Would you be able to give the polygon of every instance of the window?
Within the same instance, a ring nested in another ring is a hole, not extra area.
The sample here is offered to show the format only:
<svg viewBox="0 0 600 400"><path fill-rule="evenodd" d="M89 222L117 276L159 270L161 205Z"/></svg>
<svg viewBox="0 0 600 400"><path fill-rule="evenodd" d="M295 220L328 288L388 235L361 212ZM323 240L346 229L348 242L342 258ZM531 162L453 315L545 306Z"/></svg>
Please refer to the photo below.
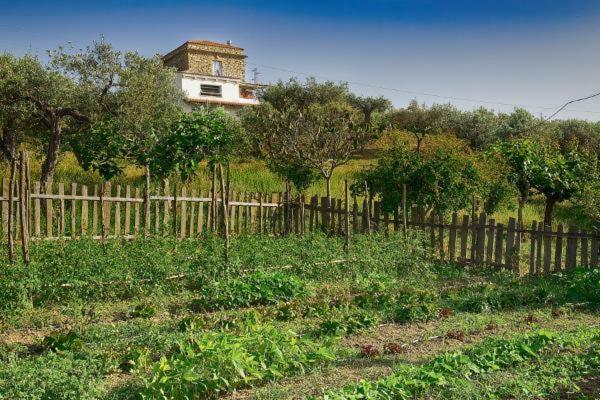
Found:
<svg viewBox="0 0 600 400"><path fill-rule="evenodd" d="M223 75L222 66L222 62L218 60L213 60L213 64L212 62L213 68L213 75L217 76L221 76Z"/></svg>
<svg viewBox="0 0 600 400"><path fill-rule="evenodd" d="M221 97L222 95L222 87L219 85L200 84L200 94L204 96L208 96Z"/></svg>

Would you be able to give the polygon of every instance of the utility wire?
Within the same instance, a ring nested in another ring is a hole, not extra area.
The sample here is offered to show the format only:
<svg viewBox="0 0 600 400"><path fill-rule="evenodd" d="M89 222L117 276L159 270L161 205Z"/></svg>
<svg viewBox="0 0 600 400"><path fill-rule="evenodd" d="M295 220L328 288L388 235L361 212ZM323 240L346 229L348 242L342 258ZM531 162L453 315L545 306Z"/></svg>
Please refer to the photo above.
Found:
<svg viewBox="0 0 600 400"><path fill-rule="evenodd" d="M533 108L545 110L552 110L556 108L556 106L541 106L531 105L500 102L489 100L459 97L442 95L433 93L414 91L403 89L389 87L362 82L354 81L344 81L350 84L390 91L439 98L476 103L490 104L517 107ZM256 66L303 76L313 76L317 78L335 81L340 81L337 79L321 75L305 73L284 68L250 62L246 63ZM575 102L595 97L595 94L581 99L573 100L565 104L556 112L549 118L553 117L569 105ZM567 110L574 112L589 113L600 114L600 111L584 110Z"/></svg>

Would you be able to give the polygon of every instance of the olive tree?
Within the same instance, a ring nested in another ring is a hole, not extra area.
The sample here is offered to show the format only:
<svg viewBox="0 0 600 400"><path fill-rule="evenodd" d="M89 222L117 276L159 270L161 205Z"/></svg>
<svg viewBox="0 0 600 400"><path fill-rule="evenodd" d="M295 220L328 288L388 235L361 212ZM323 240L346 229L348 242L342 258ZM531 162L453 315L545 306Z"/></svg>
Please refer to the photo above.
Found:
<svg viewBox="0 0 600 400"><path fill-rule="evenodd" d="M451 104L433 104L430 108L424 105L420 105L414 98L407 107L389 112L387 116L390 128L400 130L406 131L414 135L416 142L415 150L418 152L421 150L423 141L427 135L438 134L449 130L452 126L457 114L457 110Z"/></svg>
<svg viewBox="0 0 600 400"><path fill-rule="evenodd" d="M244 110L242 117L244 126L253 146L275 172L287 175L286 179L295 183L302 182L306 184L315 171L325 179L327 188L327 197L331 199L331 178L336 168L348 162L373 136L375 130L370 122L371 115L377 107L363 103L368 106L361 109L355 106L358 98L351 98L347 86L331 82L319 83L312 78L303 83L293 79L286 83L280 82L265 89L259 93L260 105Z"/></svg>

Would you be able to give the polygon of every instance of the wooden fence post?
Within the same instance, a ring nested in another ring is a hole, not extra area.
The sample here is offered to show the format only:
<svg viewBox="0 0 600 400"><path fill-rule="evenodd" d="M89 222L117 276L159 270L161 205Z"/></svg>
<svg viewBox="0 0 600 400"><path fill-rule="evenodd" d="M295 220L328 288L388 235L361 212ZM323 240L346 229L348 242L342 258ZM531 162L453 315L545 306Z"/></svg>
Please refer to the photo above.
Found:
<svg viewBox="0 0 600 400"><path fill-rule="evenodd" d="M551 230L551 226L547 225L544 229L544 261L543 263L544 271L546 274L550 273L551 268L552 240Z"/></svg>
<svg viewBox="0 0 600 400"><path fill-rule="evenodd" d="M484 260L485 246L485 232L486 228L487 216L485 212L481 212L479 218L477 227L476 248L476 264L482 264Z"/></svg>
<svg viewBox="0 0 600 400"><path fill-rule="evenodd" d="M53 201L51 198L47 198L45 204L46 202L46 236L49 238L53 237ZM52 181L48 181L45 185L43 192L46 194L51 195L53 186Z"/></svg>
<svg viewBox="0 0 600 400"><path fill-rule="evenodd" d="M36 197L33 202L34 212L34 237L41 237L41 203L39 198L40 190L41 187L40 182L34 182L33 187L33 192Z"/></svg>
<svg viewBox="0 0 600 400"><path fill-rule="evenodd" d="M530 239L529 263L529 274L533 276L536 272L535 265L535 252L536 240L537 222L532 220Z"/></svg>
<svg viewBox="0 0 600 400"><path fill-rule="evenodd" d="M180 234L180 238L184 240L187 236L187 202L183 199L187 198L187 189L185 185L182 185L181 192L181 211Z"/></svg>
<svg viewBox="0 0 600 400"><path fill-rule="evenodd" d="M580 265L585 268L589 267L588 244L588 235L586 231L582 229L581 234L581 258Z"/></svg>
<svg viewBox="0 0 600 400"><path fill-rule="evenodd" d="M517 262L514 262L516 256L513 254L514 246L514 242L516 219L510 216L507 231L507 235L506 252L505 257L506 269L518 272L519 265L517 257Z"/></svg>
<svg viewBox="0 0 600 400"><path fill-rule="evenodd" d="M19 165L19 202L21 230L20 228L21 235L22 253L23 260L25 265L28 265L30 261L29 254L29 214L28 205L29 201L28 188L29 183L28 170L28 155L26 151L22 151L21 153Z"/></svg>
<svg viewBox="0 0 600 400"><path fill-rule="evenodd" d="M73 198L72 197L71 204L71 236L73 239L77 237L77 213L78 215L77 208L78 210L76 197L77 195L77 183L71 183L71 194Z"/></svg>
<svg viewBox="0 0 600 400"><path fill-rule="evenodd" d="M83 199L81 203L81 218L80 227L82 236L86 236L88 233L88 227L89 209L87 197L88 197L88 188L86 185L82 185L81 192ZM127 207L129 204L128 202L126 206L126 211L129 211ZM129 232L128 228L126 228L127 235ZM130 186L127 186L128 191ZM128 198L129 196L129 190L128 193Z"/></svg>
<svg viewBox="0 0 600 400"><path fill-rule="evenodd" d="M344 220L345 218L344 229L344 237L345 235L344 249L347 254L349 251L350 229L349 224L350 226L349 217L349 209L350 205L349 200L349 192L348 181L346 178L344 182L345 201Z"/></svg>
<svg viewBox="0 0 600 400"><path fill-rule="evenodd" d="M430 243L434 256L436 251L435 240L435 214L433 210L430 213L429 219L430 235Z"/></svg>
<svg viewBox="0 0 600 400"><path fill-rule="evenodd" d="M502 269L503 252L504 230L504 224L498 222L496 229L495 245L494 262L495 267L499 270Z"/></svg>
<svg viewBox="0 0 600 400"><path fill-rule="evenodd" d="M63 238L65 235L65 206L64 193L65 195L64 188L64 183L60 182L58 185L59 205L58 229L58 237Z"/></svg>
<svg viewBox="0 0 600 400"><path fill-rule="evenodd" d="M595 268L599 266L600 248L600 231L595 231L591 233L594 235L591 240L591 247L590 264L590 268Z"/></svg>
<svg viewBox="0 0 600 400"><path fill-rule="evenodd" d="M117 184L116 188L115 199L116 197L115 206L115 220L114 233L115 237L120 237L121 233L121 186Z"/></svg>
<svg viewBox="0 0 600 400"><path fill-rule="evenodd" d="M328 232L330 226L329 215L329 199L326 197L321 197L321 213L322 231L326 233Z"/></svg>
<svg viewBox="0 0 600 400"><path fill-rule="evenodd" d="M126 185L125 190L125 211L124 230L124 234L125 236L129 236L131 228L131 201L130 203L131 195L131 187L130 185ZM83 203L82 205L82 211L83 209ZM83 188L82 186L82 190L83 192ZM87 193L87 188L86 191Z"/></svg>
<svg viewBox="0 0 600 400"><path fill-rule="evenodd" d="M225 239L225 250L224 248L225 263L228 263L229 245L229 240L228 217L228 206L226 198L226 186L225 188L223 169L222 163L219 163L219 170L221 191L222 219L222 226Z"/></svg>
<svg viewBox="0 0 600 400"><path fill-rule="evenodd" d="M461 238L461 248L460 259L463 263L467 261L467 252L468 238L468 234L469 216L467 215L463 215L462 223L461 228L460 234Z"/></svg>
<svg viewBox="0 0 600 400"><path fill-rule="evenodd" d="M558 224L556 235L555 254L554 271L560 271L562 268L562 264L563 234L563 224Z"/></svg>
<svg viewBox="0 0 600 400"><path fill-rule="evenodd" d="M149 165L145 165L145 181L144 204L144 234L147 239L150 235L150 218L151 220L150 214L151 210L150 199L150 169Z"/></svg>
<svg viewBox="0 0 600 400"><path fill-rule="evenodd" d="M373 206L374 210L373 221L373 230L378 233L381 229L380 219L381 217L380 212L381 214L380 203L381 202L375 201Z"/></svg>
<svg viewBox="0 0 600 400"><path fill-rule="evenodd" d="M456 259L456 238L457 230L458 216L456 212L453 212L451 222L449 233L449 244L448 248L449 252L449 260L453 263Z"/></svg>
<svg viewBox="0 0 600 400"><path fill-rule="evenodd" d="M10 172L8 192L8 221L7 225L8 241L8 254L9 260L12 264L14 261L14 229L13 225L14 221L14 201L15 179L16 161L13 156L10 163Z"/></svg>
<svg viewBox="0 0 600 400"><path fill-rule="evenodd" d="M577 244L578 240L577 236L579 233L577 226L570 225L569 228L567 243L567 254L566 267L569 271L575 269L577 262L577 248L578 248Z"/></svg>
<svg viewBox="0 0 600 400"><path fill-rule="evenodd" d="M352 213L352 225L353 233L356 233L355 234L359 232L359 218L357 197L354 194L353 198Z"/></svg>
<svg viewBox="0 0 600 400"><path fill-rule="evenodd" d="M489 227L487 231L488 232L487 237L488 242L487 243L486 251L486 255L485 259L487 264L492 264L493 260L493 252L495 229L496 224L495 219L491 218L489 221Z"/></svg>
<svg viewBox="0 0 600 400"><path fill-rule="evenodd" d="M92 230L91 235L92 237L96 235L98 228L98 201L95 199L99 197L98 189L98 185L94 184L93 195L94 199L92 202Z"/></svg>
<svg viewBox="0 0 600 400"><path fill-rule="evenodd" d="M543 239L543 233L544 231L543 222L539 222L541 223L538 223L538 228L536 244L536 270L540 275L542 272L542 261Z"/></svg>

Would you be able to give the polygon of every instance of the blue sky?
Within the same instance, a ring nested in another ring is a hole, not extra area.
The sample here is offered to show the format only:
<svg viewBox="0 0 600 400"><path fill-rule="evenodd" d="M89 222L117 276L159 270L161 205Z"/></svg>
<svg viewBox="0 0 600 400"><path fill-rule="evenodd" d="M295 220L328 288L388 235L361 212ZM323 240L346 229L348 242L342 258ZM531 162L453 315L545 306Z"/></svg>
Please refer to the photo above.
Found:
<svg viewBox="0 0 600 400"><path fill-rule="evenodd" d="M32 51L43 56L46 50L69 42L81 48L101 35L122 50L137 50L143 54L166 53L188 39L230 40L247 50L249 68L258 68L261 80L267 82L296 76L303 78L308 75L350 82L351 89L362 94L387 96L397 106L404 106L412 97L427 103L449 101L466 110L480 105L507 112L519 104L537 115L549 114L567 100L600 91L600 1L588 0L472 0L281 1L90 1L34 1L22 2L2 0L0 19L0 50L21 54ZM559 114L561 118L575 117L600 121L600 98L570 106L569 111Z"/></svg>

